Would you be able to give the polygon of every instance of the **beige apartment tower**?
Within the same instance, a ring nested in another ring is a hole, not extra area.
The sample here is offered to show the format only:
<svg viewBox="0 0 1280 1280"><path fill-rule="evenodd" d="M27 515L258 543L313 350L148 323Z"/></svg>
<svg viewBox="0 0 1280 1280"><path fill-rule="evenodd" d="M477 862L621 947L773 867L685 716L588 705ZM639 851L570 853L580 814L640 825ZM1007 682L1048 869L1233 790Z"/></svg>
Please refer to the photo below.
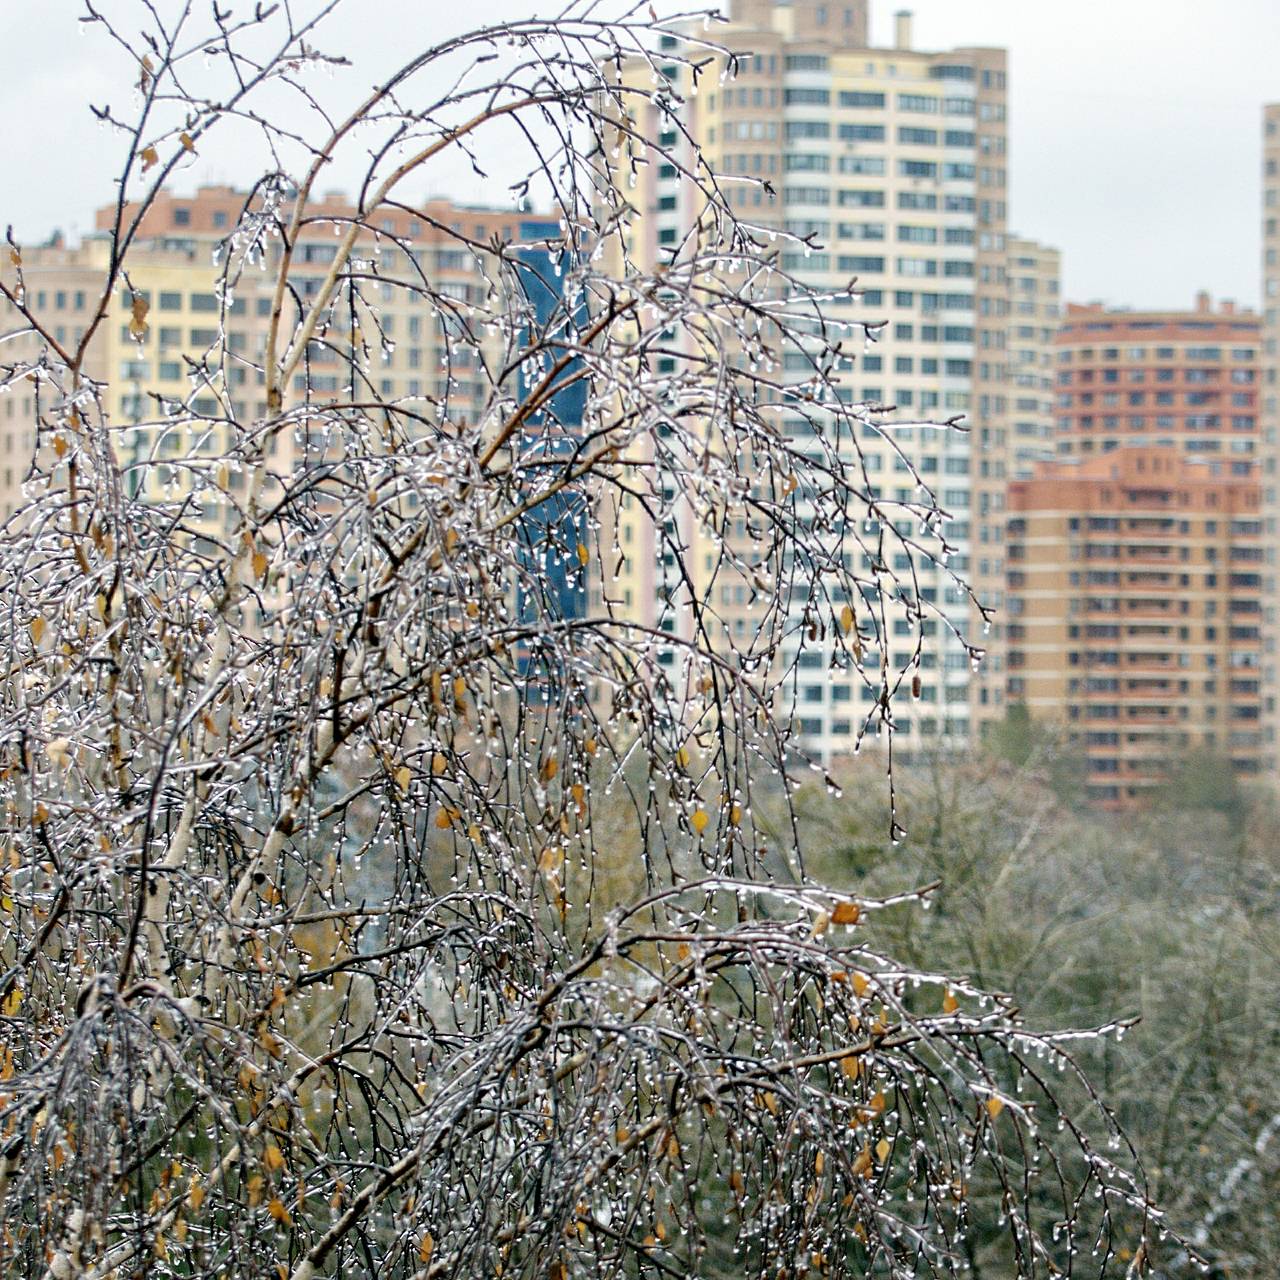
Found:
<svg viewBox="0 0 1280 1280"><path fill-rule="evenodd" d="M726 79L708 67L694 96L678 63L659 69L684 89L689 132L724 183L730 204L744 222L812 238L812 249L784 249L783 266L808 284L840 295L833 315L884 324L883 340L859 349L842 380L841 399L874 407L858 440L876 496L909 504L917 495L917 478L875 427L878 422L964 419L968 432L919 428L892 431L892 438L947 512L952 571L969 578L975 533L975 442L1007 440L1007 70L1004 50L985 48L926 51L914 47L909 14L898 15L892 47L869 48L866 4L739 0L713 38L739 56L737 75ZM963 747L970 740L970 655L951 627L979 647L987 639L966 595L942 568L927 567L918 586L926 614L919 698L898 706L898 749L907 755ZM864 727L875 720L876 695L856 672L832 669L831 653L818 646L801 654L783 653L783 665L794 671L787 714L808 748L828 761L852 751ZM659 263L697 218L699 195L674 166L642 166L633 199L643 216L635 222L632 249L641 262ZM629 560L619 587L642 620L676 629L685 623L671 611L656 530L623 512ZM727 581L718 600L728 640L747 648L764 605ZM890 668L912 652L919 637L914 620L891 609L884 643ZM801 447L813 428L798 416L782 422ZM849 568L871 580L872 560L851 546Z"/></svg>

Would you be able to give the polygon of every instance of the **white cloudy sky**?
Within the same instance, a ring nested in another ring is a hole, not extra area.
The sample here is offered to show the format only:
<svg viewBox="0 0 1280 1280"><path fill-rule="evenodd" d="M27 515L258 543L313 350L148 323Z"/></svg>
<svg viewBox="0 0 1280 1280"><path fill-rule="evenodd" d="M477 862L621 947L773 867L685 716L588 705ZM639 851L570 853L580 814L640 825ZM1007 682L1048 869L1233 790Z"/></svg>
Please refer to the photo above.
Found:
<svg viewBox="0 0 1280 1280"><path fill-rule="evenodd" d="M1067 297L1138 306L1183 305L1200 287L1256 304L1259 269L1260 108L1268 100L1280 100L1280 1L1268 0L873 0L873 43L888 42L894 8L913 7L919 47L991 43L1011 50L1013 225L1019 231L1057 244L1065 251ZM79 0L4 0L0 7L0 49L5 50L5 74L0 80L0 174L0 222L12 222L19 237L31 241L56 226L76 230L89 226L92 208L110 200L120 143L93 123L87 102L127 105L130 77L98 36L78 33ZM563 0L345 0L348 8L331 22L326 47L340 48L355 64L342 75L352 92L388 72L395 59L461 26L555 10ZM248 181L230 150L204 159L187 180ZM484 193L464 176L452 176L449 193L473 199ZM121 13L133 0L101 0L101 7ZM657 0L660 11L674 10L673 0ZM234 8L248 8L246 0L223 0ZM162 13L178 0L157 0Z"/></svg>

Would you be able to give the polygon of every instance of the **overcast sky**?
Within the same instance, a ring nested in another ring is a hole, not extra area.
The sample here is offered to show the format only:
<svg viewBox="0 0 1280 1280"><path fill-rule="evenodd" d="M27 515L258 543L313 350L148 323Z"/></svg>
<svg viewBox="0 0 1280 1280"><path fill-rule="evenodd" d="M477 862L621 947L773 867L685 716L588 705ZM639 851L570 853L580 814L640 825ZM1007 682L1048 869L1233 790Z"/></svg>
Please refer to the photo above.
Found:
<svg viewBox="0 0 1280 1280"><path fill-rule="evenodd" d="M1260 116L1263 102L1280 99L1280 0L918 0L873 0L873 43L889 43L894 9L913 7L918 47L988 44L1008 47L1011 61L1011 227L1063 248L1067 297L1134 306L1184 306L1199 287L1255 305L1259 291ZM79 33L79 0L0 0L0 47L7 53L0 88L1 219L30 241L56 227L84 230L95 207L110 200L120 143L92 120L86 102L126 104L129 82L99 36ZM478 23L557 9L561 0L347 0L349 9L331 23L327 47L338 47L352 60L351 89L374 81L416 45L427 45L465 22ZM188 178L246 183L253 175L238 170L229 152L205 159ZM485 193L460 174L446 193L472 200ZM121 10L128 0L102 0L102 8ZM162 12L176 0L157 0ZM661 12L678 6L657 0Z"/></svg>

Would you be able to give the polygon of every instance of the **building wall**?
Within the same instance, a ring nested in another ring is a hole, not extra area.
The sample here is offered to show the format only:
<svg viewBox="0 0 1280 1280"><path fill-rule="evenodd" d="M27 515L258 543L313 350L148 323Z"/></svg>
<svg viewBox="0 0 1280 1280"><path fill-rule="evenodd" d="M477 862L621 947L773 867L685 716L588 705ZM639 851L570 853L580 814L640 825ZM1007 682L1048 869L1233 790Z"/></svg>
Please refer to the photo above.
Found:
<svg viewBox="0 0 1280 1280"><path fill-rule="evenodd" d="M937 53L911 49L905 24L893 49L866 49L864 23L854 5L846 39L841 5L821 5L739 2L715 38L741 56L736 77L723 80L709 67L697 96L688 95L687 123L714 170L747 179L723 184L734 213L765 232L779 228L813 238L813 249L784 248L782 266L805 282L841 295L830 312L851 321L883 322L885 340L857 352L841 388L844 398L874 405L859 442L875 492L889 505L916 500L916 480L895 452L901 447L950 515L951 569L968 573L974 520L973 443L977 429L1002 423L1007 412L1006 367L1007 74L1003 50L970 48ZM980 645L967 597L941 570L925 568L920 579L923 602L944 615L927 620L919 703L898 706L899 748L909 752L968 741L970 657L948 623ZM815 647L793 671L791 716L809 747L828 759L851 751L877 700L858 673L831 669L832 652ZM700 197L677 167L646 166L634 189L637 212L632 248L639 261L658 262L697 216ZM747 650L773 600L741 575L726 573L709 584L730 644ZM660 618L665 601L661 575L646 580L649 565L662 566L662 549L638 526L633 536L644 550L625 584L640 618ZM906 613L889 610L888 664L908 659L918 635ZM918 427L894 428L890 444L875 423L966 418L971 434ZM848 546L849 566L871 582L874 551ZM796 416L782 424L804 448L812 428ZM801 632L797 624L782 663L791 669ZM719 563L711 549L698 549L699 564ZM754 548L741 542L734 548L749 562ZM803 358L796 356L793 378L804 378Z"/></svg>
<svg viewBox="0 0 1280 1280"><path fill-rule="evenodd" d="M1266 641L1263 666L1265 719L1264 732L1271 775L1280 774L1280 562L1280 103L1264 107L1263 134L1263 253L1262 270L1264 321L1262 372L1262 476L1266 545Z"/></svg>
<svg viewBox="0 0 1280 1280"><path fill-rule="evenodd" d="M986 416L974 435L976 537L969 569L981 604L993 612L988 625L975 615L972 627L987 654L970 681L972 733L982 735L1005 716L1007 618L1004 541L1007 485L1010 479L1029 476L1036 461L1053 456L1053 343L1060 317L1061 260L1059 251L1029 239L1010 236L1006 241L1004 331L991 333L1001 364L1001 386L991 393L998 412Z"/></svg>
<svg viewBox="0 0 1280 1280"><path fill-rule="evenodd" d="M1087 456L1121 447L1174 448L1190 456L1221 457L1240 475L1248 473L1259 442L1261 318L1226 301L1214 308L1207 294L1199 295L1195 311L1144 312L1110 311L1100 306L1069 305L1057 334L1057 450L1065 456Z"/></svg>
<svg viewBox="0 0 1280 1280"><path fill-rule="evenodd" d="M248 196L229 187L207 187L188 197L162 193L143 220L129 258L129 284L116 287L92 343L86 372L105 384L103 411L110 425L128 428L116 445L125 461L151 457L172 462L150 472L151 483L173 494L190 488L201 457L223 452L232 426L193 418L230 418L242 426L266 415L263 368L280 241L268 240L266 264L248 268L223 298L214 254L239 218ZM430 417L432 407L447 401L455 417L480 408L490 392L491 372L483 366L445 367L441 316L421 295L389 282L367 285L373 305L329 330L308 352L309 373L299 371L285 401L309 379L312 398L357 402L373 398L394 399ZM415 273L405 254L409 245L436 288L462 305L482 300L488 287L481 258L467 248L493 240L528 244L535 258L554 226L514 211L473 209L433 200L416 210L379 211L380 242L371 246L384 273L403 282ZM108 268L113 207L97 212L98 231L73 248L57 244L23 253L23 270L32 307L57 336L78 339L97 306ZM351 211L343 197L329 195L311 210L315 221L299 238L289 276L290 288L304 306L317 293L335 255L336 230ZM35 394L23 385L0 403L0 509L11 510L21 501L20 482L37 435ZM268 465L282 477L292 472L296 442L288 431L271 440ZM129 331L133 290L148 300L147 331L141 341ZM368 349L371 357L364 379L352 384L346 360L354 345ZM36 340L26 337L6 346L6 355L35 354ZM21 327L16 310L4 303L4 327ZM287 336L297 309L289 300L284 331ZM242 477L230 476L232 497Z"/></svg>
<svg viewBox="0 0 1280 1280"><path fill-rule="evenodd" d="M1137 448L1037 465L1033 477L1010 483L1008 512L1009 698L1025 705L1033 717L1068 730L1085 765L1087 790L1093 800L1118 808L1138 803L1164 782L1169 761L1197 753L1229 758L1242 776L1261 771L1262 537L1259 488L1251 478L1233 474L1225 460L1191 459L1176 451Z"/></svg>

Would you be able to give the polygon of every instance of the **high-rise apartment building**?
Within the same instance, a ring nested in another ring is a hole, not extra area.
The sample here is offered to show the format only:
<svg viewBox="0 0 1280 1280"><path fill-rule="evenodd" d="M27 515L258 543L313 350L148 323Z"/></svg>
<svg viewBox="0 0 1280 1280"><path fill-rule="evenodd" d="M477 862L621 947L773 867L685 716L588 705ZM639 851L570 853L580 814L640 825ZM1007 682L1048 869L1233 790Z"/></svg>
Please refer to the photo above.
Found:
<svg viewBox="0 0 1280 1280"><path fill-rule="evenodd" d="M148 305L146 333L140 338L129 330L134 292L121 283L93 340L85 372L103 385L105 415L117 427L148 423L118 437L126 461L150 456L163 464L149 471L150 482L178 492L190 481L192 457L222 451L218 417L248 423L267 414L262 366L271 309L275 259L240 274L229 297L220 296L214 250L239 220L247 195L228 187L204 187L191 197L162 192L144 220L130 254L129 281ZM462 305L483 299L488 288L480 258L463 248L459 236L484 244L495 237L520 246L532 273L548 239L560 242L558 224L518 211L468 208L431 200L418 209L380 210L380 230L388 234L378 250L387 273L410 278L393 237L411 247L439 291ZM378 396L423 409L445 402L460 416L484 403L490 392L484 369L443 362L445 339L441 314L412 291L386 284L370 285L378 313L361 338L378 353L367 374ZM98 229L73 248L57 241L21 254L28 304L59 342L78 343L99 301L110 257L111 208L97 214ZM0 512L10 512L21 500L20 488L36 443L36 388L25 382L3 397L0 413ZM335 226L351 208L341 196L332 196L313 205L314 224L300 237L290 274L290 287L303 304L318 291L336 251ZM313 344L297 382L306 378L312 399L360 397L341 349L354 336L346 332ZM270 469L282 476L292 471L297 439L281 432L270 443ZM36 340L29 335L6 345L6 361L35 353ZM15 309L3 303L0 314L6 329L22 327ZM184 404L195 412L190 419L171 410ZM268 255L279 254L279 240L269 240Z"/></svg>
<svg viewBox="0 0 1280 1280"><path fill-rule="evenodd" d="M1069 305L1057 333L1057 452L1065 456L1086 456L1125 447L1172 448L1187 455L1222 458L1233 475L1248 475L1259 444L1260 316L1224 300L1215 310L1208 294L1201 293L1193 311L1117 311L1098 306Z"/></svg>
<svg viewBox="0 0 1280 1280"><path fill-rule="evenodd" d="M1024 705L1034 718L1064 725L1081 748L1092 798L1114 806L1137 803L1163 780L1170 760L1192 750L1228 759L1242 776L1263 768L1263 530L1258 472L1260 317L1201 295L1193 311L1113 311L1098 305L1068 307L1053 341L1057 460L1037 463L1009 484L1005 580L1009 615L1006 702Z"/></svg>
<svg viewBox="0 0 1280 1280"><path fill-rule="evenodd" d="M1261 476L1266 537L1265 591L1266 629L1263 664L1264 704L1264 734L1268 766L1273 775L1280 771L1280 102L1264 107L1263 150L1263 272L1262 416Z"/></svg>
<svg viewBox="0 0 1280 1280"><path fill-rule="evenodd" d="M1262 540L1259 487L1250 476L1236 474L1230 456L1190 456L1174 448L1122 448L1038 464L1033 477L1010 482L1007 519L1008 695L1034 718L1067 728L1084 764L1089 798L1115 808L1139 803L1166 780L1169 761L1195 753L1229 760L1240 775L1259 773L1261 762Z"/></svg>
<svg viewBox="0 0 1280 1280"><path fill-rule="evenodd" d="M795 0L739 0L713 38L737 55L737 75L722 80L715 67L704 69L696 96L677 62L661 70L685 90L688 130L714 170L749 180L723 183L732 207L744 221L813 238L811 251L795 246L784 252L783 267L814 287L844 295L834 313L885 324L884 342L869 345L842 377L842 399L897 409L901 420L964 418L970 430L896 429L892 437L950 515L951 569L968 575L973 542L975 442L1004 429L1007 412L1007 70L1004 50L985 48L926 51L913 48L910 15L899 14L892 48L869 48L866 0L848 4ZM949 620L977 646L985 640L966 597L939 568L922 566L918 585L926 621L889 610L889 666L914 650L920 624L926 629L919 700L898 707L899 747L910 751L965 744L969 737L969 653L946 624ZM832 670L830 654L815 645L795 665L792 718L806 744L828 759L851 750L877 699L856 672ZM642 166L632 198L644 216L636 221L632 250L641 261L661 261L698 216L700 195L676 165ZM646 610L674 632L684 623L668 606L660 532L623 512L620 520L629 566L618 587L643 617ZM888 500L914 501L917 481L892 445L870 428L859 438L872 484ZM730 640L747 646L763 606L744 588L725 583L728 600L718 600ZM812 428L797 416L783 423L801 441ZM855 276L861 296L846 293ZM800 356L794 378L806 377ZM648 65L633 69L648 80Z"/></svg>
<svg viewBox="0 0 1280 1280"><path fill-rule="evenodd" d="M1029 476L1036 461L1053 457L1054 405L1054 342L1060 317L1061 256L1058 250L1025 238L1009 236L1006 242L1006 331L991 333L991 340L1000 344L989 358L1003 362L1004 388L992 397L995 413L986 413L974 440L974 524L976 532L970 570L981 602L994 612L982 640L987 655L970 683L972 732L979 737L1005 716L1008 627L1005 572L1005 518L1008 481Z"/></svg>

